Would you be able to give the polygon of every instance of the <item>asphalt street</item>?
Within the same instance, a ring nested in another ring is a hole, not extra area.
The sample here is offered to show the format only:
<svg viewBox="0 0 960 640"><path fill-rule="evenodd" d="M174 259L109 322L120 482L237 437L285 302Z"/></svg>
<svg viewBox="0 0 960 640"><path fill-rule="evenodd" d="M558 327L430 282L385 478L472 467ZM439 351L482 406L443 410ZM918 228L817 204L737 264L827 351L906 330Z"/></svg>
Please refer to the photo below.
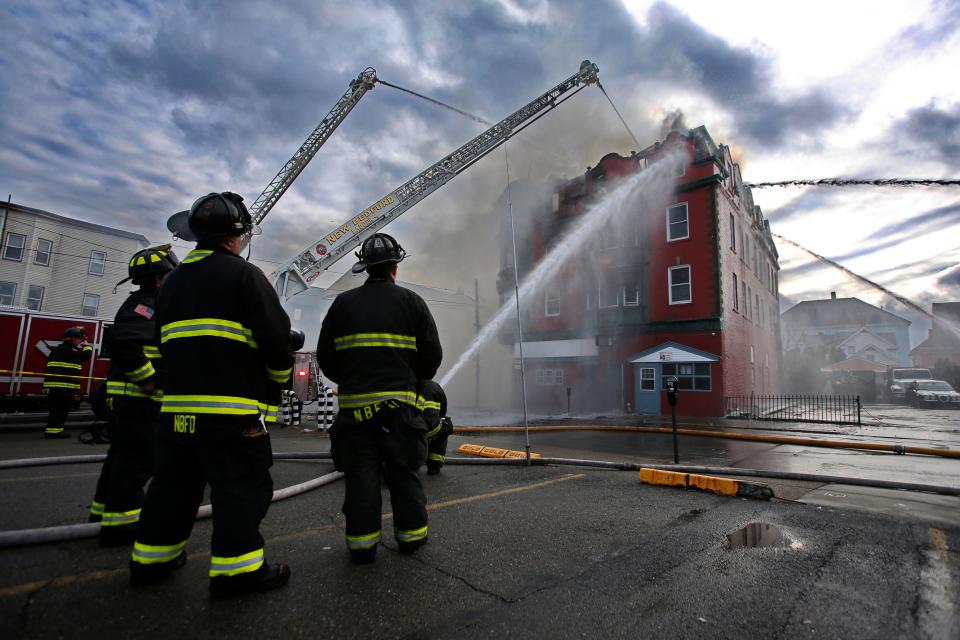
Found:
<svg viewBox="0 0 960 640"><path fill-rule="evenodd" d="M387 497L384 502L384 543L375 566L351 566L343 543L342 484L338 482L273 505L263 525L268 559L290 563L294 577L285 589L223 602L206 597L210 521L198 521L189 545L189 564L166 584L133 590L127 584L127 550L100 549L93 539L0 550L0 636L5 638L306 637L366 638L597 637L746 638L960 638L960 525L951 517L930 519L931 503L940 500L940 511L960 512L953 497L891 491L912 508L871 510L863 505L872 490L809 482L775 482L779 499L763 502L640 484L636 473L566 466L522 467L448 465L439 477L423 477L430 503L430 543L411 558L395 553ZM83 522L99 464L6 469L0 475L0 509L6 530ZM673 454L667 437L643 435L631 446L602 434L537 434L532 448L565 457L662 461ZM810 457L766 450L765 445L692 438L681 449L692 464L776 462ZM2 459L103 452L106 448L40 440L35 432L0 433ZM753 523L773 525L787 537L787 547L729 549L728 536ZM328 473L332 465L323 461L283 461L273 467L277 489ZM278 429L273 434L275 451L326 451L329 441L320 434ZM908 461L915 456L856 454L845 463L839 453L829 462L889 473L877 459ZM521 434L454 436L452 444L484 441L499 446L523 441Z"/></svg>

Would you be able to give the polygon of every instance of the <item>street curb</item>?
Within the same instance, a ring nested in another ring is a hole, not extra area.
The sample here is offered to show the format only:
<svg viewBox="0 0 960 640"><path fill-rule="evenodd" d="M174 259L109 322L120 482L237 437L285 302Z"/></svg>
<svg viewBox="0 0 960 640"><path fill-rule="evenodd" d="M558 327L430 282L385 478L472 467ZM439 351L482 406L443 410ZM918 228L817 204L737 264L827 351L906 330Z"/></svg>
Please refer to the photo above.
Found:
<svg viewBox="0 0 960 640"><path fill-rule="evenodd" d="M459 454L472 455L491 458L522 459L526 458L526 452L471 444L463 444L456 450ZM531 453L530 458L540 458L542 454Z"/></svg>
<svg viewBox="0 0 960 640"><path fill-rule="evenodd" d="M692 488L723 495L765 500L770 500L774 495L773 491L769 486L757 483L753 483L706 475L668 471L648 468L640 468L640 481L645 484L665 486L677 486L685 488Z"/></svg>

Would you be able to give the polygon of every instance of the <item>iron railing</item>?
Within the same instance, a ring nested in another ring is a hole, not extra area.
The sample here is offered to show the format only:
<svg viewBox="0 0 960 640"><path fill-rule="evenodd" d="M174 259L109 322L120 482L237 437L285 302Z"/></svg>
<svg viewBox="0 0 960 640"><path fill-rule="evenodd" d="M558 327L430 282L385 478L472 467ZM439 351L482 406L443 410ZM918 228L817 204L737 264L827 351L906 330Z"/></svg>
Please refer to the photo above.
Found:
<svg viewBox="0 0 960 640"><path fill-rule="evenodd" d="M759 420L861 425L861 404L859 395L739 395L737 396L725 396L725 417Z"/></svg>

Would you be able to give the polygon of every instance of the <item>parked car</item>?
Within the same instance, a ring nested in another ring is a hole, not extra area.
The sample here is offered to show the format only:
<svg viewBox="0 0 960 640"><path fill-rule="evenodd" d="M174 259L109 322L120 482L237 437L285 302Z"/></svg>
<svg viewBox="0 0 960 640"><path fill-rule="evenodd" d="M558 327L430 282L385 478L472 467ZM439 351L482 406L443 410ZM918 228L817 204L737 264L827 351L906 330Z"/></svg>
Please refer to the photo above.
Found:
<svg viewBox="0 0 960 640"><path fill-rule="evenodd" d="M913 382L907 392L914 407L944 407L960 409L960 395L948 382L937 380L919 380Z"/></svg>
<svg viewBox="0 0 960 640"><path fill-rule="evenodd" d="M911 386L914 381L921 380L931 380L933 377L929 369L923 368L890 368L887 375L889 399L894 402L910 401L910 398L906 392Z"/></svg>

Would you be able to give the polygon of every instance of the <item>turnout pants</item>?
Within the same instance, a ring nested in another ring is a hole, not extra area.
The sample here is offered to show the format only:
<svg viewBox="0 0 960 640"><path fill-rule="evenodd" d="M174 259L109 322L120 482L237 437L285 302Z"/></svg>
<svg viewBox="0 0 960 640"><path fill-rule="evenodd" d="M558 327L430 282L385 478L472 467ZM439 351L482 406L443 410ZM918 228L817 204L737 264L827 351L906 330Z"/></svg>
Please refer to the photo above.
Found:
<svg viewBox="0 0 960 640"><path fill-rule="evenodd" d="M144 496L143 488L153 473L155 458L154 446L160 404L152 400L120 397L112 397L109 427L111 439L106 461L102 467L90 513L93 519L100 515L101 524L100 537L105 541L114 536L123 536L136 529L140 517Z"/></svg>
<svg viewBox="0 0 960 640"><path fill-rule="evenodd" d="M317 399L318 405L318 429L325 431L329 431L334 421L334 397L331 391L325 390L320 393Z"/></svg>
<svg viewBox="0 0 960 640"><path fill-rule="evenodd" d="M427 462L428 468L434 468L438 469L444 465L449 436L453 433L453 423L449 418L445 417L439 421L436 427L427 434L428 440L428 451Z"/></svg>
<svg viewBox="0 0 960 640"><path fill-rule="evenodd" d="M69 413L73 406L75 394L73 390L55 389L47 390L48 416L45 430L45 434L55 435L63 432L65 423Z"/></svg>
<svg viewBox="0 0 960 640"><path fill-rule="evenodd" d="M424 464L427 451L426 424L412 408L394 401L387 401L367 420L356 421L353 411L340 410L330 432L332 453L336 469L345 474L345 496L342 510L346 519L346 544L351 552L375 548L381 539L381 475L389 488L394 519L394 537L399 542L413 542L427 538L427 521L426 500L417 469Z"/></svg>
<svg viewBox="0 0 960 640"><path fill-rule="evenodd" d="M157 468L147 494L131 562L147 564L175 561L184 550L207 484L210 484L210 499L213 509L213 529L209 577L238 576L256 571L264 564L264 541L259 531L259 524L266 515L272 496L273 484L269 469L272 464L271 443L266 431L260 429L254 437L237 434L210 441L171 441L168 436L159 439Z"/></svg>

